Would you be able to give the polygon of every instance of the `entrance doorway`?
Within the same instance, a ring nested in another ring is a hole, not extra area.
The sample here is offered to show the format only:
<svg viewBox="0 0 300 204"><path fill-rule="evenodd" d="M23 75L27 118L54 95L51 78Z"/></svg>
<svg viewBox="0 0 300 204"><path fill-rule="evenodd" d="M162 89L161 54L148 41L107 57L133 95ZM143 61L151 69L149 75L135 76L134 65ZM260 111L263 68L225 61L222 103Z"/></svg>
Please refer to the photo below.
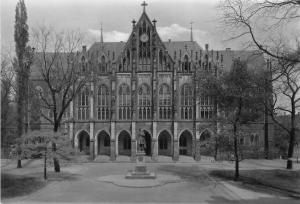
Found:
<svg viewBox="0 0 300 204"><path fill-rule="evenodd" d="M83 131L79 133L78 137L79 145L78 144L79 150L80 152L84 152L85 154L89 154L89 149L90 143L89 134L85 131Z"/></svg>

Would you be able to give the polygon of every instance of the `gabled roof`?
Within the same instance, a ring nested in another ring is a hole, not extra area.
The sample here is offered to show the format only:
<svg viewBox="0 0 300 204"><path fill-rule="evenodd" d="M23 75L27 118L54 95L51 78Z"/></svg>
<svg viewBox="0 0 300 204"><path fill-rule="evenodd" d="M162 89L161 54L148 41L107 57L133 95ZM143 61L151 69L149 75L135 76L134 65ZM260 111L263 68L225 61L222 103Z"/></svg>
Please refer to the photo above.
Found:
<svg viewBox="0 0 300 204"><path fill-rule="evenodd" d="M124 47L126 43L124 42L102 42L104 43L99 42L95 42L88 50L89 56L93 55L95 59L97 55L97 51L99 52L99 56L102 52L105 52L106 56L108 55L108 51L110 52L109 59L112 60L113 58L113 52L115 56L114 59L118 59L117 58L123 50Z"/></svg>
<svg viewBox="0 0 300 204"><path fill-rule="evenodd" d="M196 56L195 52L197 52L199 53L198 58L200 55L200 50L202 50L202 49L198 43L194 41L166 41L168 42L163 42L167 49L170 55L173 59L174 61L174 54L176 50L177 59L179 59L180 50L181 50L182 56L186 51L190 54L191 49L192 50L194 54L194 58Z"/></svg>

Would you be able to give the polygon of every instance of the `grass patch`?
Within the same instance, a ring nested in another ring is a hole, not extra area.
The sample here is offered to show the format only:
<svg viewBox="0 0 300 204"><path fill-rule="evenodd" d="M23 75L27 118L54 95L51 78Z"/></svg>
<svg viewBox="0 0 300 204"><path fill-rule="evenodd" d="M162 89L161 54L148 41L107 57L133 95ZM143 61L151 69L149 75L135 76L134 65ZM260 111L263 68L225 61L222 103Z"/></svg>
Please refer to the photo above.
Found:
<svg viewBox="0 0 300 204"><path fill-rule="evenodd" d="M1 176L1 192L2 198L11 198L13 197L26 195L32 193L45 186L46 186L47 183L39 178L35 176L22 176L18 175L6 174L2 173Z"/></svg>
<svg viewBox="0 0 300 204"><path fill-rule="evenodd" d="M12 198L14 197L27 195L37 191L38 190L44 187L51 182L56 181L73 181L78 179L78 175L61 172L60 173L50 172L47 173L47 180L46 182L43 178L43 172L37 172L39 173L22 175L17 175L6 173L2 173L1 176L1 191L2 199Z"/></svg>
<svg viewBox="0 0 300 204"><path fill-rule="evenodd" d="M244 183L272 187L272 188L284 191L295 194L299 194L300 197L300 171L292 171L286 170L276 169L274 170L240 170L240 176L239 181L242 181ZM233 180L234 178L234 170L214 170L210 172L210 175L216 177L229 180Z"/></svg>

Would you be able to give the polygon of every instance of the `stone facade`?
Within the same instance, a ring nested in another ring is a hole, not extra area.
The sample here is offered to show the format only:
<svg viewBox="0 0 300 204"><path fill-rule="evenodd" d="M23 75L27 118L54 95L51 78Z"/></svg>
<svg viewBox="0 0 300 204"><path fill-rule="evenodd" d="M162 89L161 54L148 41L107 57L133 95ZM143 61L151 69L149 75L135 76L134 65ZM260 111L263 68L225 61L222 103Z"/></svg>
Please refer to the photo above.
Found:
<svg viewBox="0 0 300 204"><path fill-rule="evenodd" d="M138 134L144 134L146 139L146 154L156 161L158 155L170 156L177 161L180 155L186 155L191 156L198 160L200 159L200 138L204 132L208 132L212 138L217 131L217 126L212 119L217 112L216 103L209 97L196 97L197 76L211 72L216 74L230 69L232 62L235 58L249 59L249 67L260 68L264 67L264 60L262 55L254 56L253 52L225 50L218 51L210 50L207 44L202 49L192 38L188 41L162 42L156 29L156 20L151 21L144 10L138 22L132 20L132 32L127 42L103 42L102 33L100 42L95 42L88 50L84 45L81 55L81 72L89 72L92 77L86 86L70 105L65 125L75 148L90 155L93 159L98 155L109 155L113 161L119 155L128 155L134 160L137 153L136 140ZM260 131L264 123L258 123L252 131L259 129L259 134L262 139L264 133Z"/></svg>

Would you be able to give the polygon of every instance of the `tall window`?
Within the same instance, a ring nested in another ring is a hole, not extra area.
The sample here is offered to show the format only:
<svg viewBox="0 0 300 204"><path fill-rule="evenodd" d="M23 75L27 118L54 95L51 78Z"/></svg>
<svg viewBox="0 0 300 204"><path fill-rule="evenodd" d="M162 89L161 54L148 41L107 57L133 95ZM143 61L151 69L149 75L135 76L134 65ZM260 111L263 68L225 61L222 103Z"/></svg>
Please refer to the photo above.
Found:
<svg viewBox="0 0 300 204"><path fill-rule="evenodd" d="M212 97L210 97L205 95L201 95L200 100L200 118L203 119L211 119L213 115L213 101Z"/></svg>
<svg viewBox="0 0 300 204"><path fill-rule="evenodd" d="M131 119L131 98L130 89L128 85L124 84L122 84L119 88L119 118L120 120L124 120Z"/></svg>
<svg viewBox="0 0 300 204"><path fill-rule="evenodd" d="M99 69L100 73L105 73L106 71L106 65L105 56L101 56L101 59L99 65Z"/></svg>
<svg viewBox="0 0 300 204"><path fill-rule="evenodd" d="M151 101L150 89L148 85L144 84L143 84L139 87L138 92L138 106L139 119L150 119L151 117L151 105L150 101Z"/></svg>
<svg viewBox="0 0 300 204"><path fill-rule="evenodd" d="M159 118L162 119L170 119L171 117L171 94L170 87L166 84L162 84L160 88L159 89Z"/></svg>
<svg viewBox="0 0 300 204"><path fill-rule="evenodd" d="M185 84L182 86L181 93L181 119L185 119L188 120L193 119L193 90L191 86L187 84Z"/></svg>
<svg viewBox="0 0 300 204"><path fill-rule="evenodd" d="M104 85L100 85L98 89L97 99L98 105L97 103L98 108L97 106L98 119L101 120L108 120L110 116L109 105L109 93L108 88Z"/></svg>
<svg viewBox="0 0 300 204"><path fill-rule="evenodd" d="M84 56L82 56L81 61L82 64L81 67L82 74L85 74L87 70L87 64Z"/></svg>
<svg viewBox="0 0 300 204"><path fill-rule="evenodd" d="M184 62L182 64L182 71L185 72L190 72L190 63L187 55L185 55L184 58Z"/></svg>
<svg viewBox="0 0 300 204"><path fill-rule="evenodd" d="M84 87L82 91L80 93L78 97L78 120L85 120L89 119L89 102L88 98L89 96L89 92L87 87Z"/></svg>

